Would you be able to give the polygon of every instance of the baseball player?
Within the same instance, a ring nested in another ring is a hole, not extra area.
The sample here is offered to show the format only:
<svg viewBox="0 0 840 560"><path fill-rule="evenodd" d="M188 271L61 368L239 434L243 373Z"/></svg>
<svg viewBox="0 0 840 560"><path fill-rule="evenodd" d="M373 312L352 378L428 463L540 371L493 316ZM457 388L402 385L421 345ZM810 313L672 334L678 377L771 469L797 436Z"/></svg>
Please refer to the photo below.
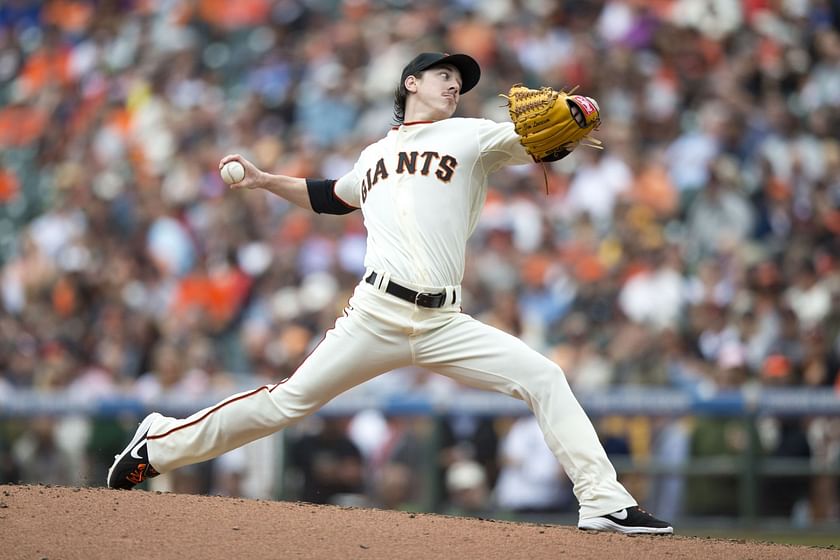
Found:
<svg viewBox="0 0 840 560"><path fill-rule="evenodd" d="M510 89L511 124L482 119L452 118L461 96L477 85L481 72L476 60L464 54L421 53L405 66L395 96L395 126L380 140L365 148L351 171L337 180L295 178L263 172L239 154L224 156L219 165L238 160L246 169L245 178L233 187L249 189L261 188L318 213L344 214L361 209L367 231L366 270L342 316L293 375L283 381L232 396L183 420L151 413L140 424L128 446L117 456L106 477L109 488L129 489L148 478L208 459L283 429L315 411L341 393L384 372L410 365L421 366L473 387L500 392L524 401L536 417L547 443L574 484L574 492L580 504L578 528L587 530L660 534L674 533L670 525L645 512L621 485L591 423L572 392L560 367L513 336L480 322L460 310L466 244L477 223L486 196L488 175L503 166L538 161L553 161L568 154L598 122L598 107L594 100L580 96L568 97L552 90ZM519 118L539 113L536 123ZM547 119L555 129L539 132ZM550 139L552 149L536 155Z"/></svg>

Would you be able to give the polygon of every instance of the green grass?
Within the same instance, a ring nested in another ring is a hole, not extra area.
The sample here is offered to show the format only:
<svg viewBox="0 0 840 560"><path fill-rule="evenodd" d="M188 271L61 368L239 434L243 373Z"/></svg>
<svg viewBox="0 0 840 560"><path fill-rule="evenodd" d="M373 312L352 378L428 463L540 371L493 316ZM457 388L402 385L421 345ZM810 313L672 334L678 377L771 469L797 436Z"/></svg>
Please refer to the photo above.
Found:
<svg viewBox="0 0 840 560"><path fill-rule="evenodd" d="M766 531L758 529L751 530L741 529L695 529L680 527L676 534L683 536L709 537L721 539L774 543L840 549L840 535L835 531L804 530L794 531Z"/></svg>

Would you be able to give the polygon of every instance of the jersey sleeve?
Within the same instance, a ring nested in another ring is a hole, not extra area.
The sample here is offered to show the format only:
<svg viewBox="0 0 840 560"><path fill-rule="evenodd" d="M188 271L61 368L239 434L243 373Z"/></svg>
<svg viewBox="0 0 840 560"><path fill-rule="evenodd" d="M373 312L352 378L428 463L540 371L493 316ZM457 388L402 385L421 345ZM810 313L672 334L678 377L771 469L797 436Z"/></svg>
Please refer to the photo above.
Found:
<svg viewBox="0 0 840 560"><path fill-rule="evenodd" d="M489 173L507 165L518 165L535 162L521 144L519 136L515 132L513 123L499 123L482 119L478 128L479 142L485 167Z"/></svg>
<svg viewBox="0 0 840 560"><path fill-rule="evenodd" d="M354 165L354 168L337 180L334 188L335 196L339 198L345 205L355 208L361 208L361 181Z"/></svg>

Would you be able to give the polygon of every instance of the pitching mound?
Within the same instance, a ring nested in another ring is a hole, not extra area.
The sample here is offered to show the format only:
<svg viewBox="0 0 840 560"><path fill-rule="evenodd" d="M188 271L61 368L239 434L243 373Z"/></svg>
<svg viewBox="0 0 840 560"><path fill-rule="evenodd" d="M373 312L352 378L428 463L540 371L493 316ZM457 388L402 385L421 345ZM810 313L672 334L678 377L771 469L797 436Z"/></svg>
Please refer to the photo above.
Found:
<svg viewBox="0 0 840 560"><path fill-rule="evenodd" d="M809 560L840 557L838 552L824 549L682 537L627 537L622 535L583 533L572 527L513 523L400 512L242 499L86 488L0 485L0 557L8 559L97 559L128 558L189 560L209 558L286 559L474 559L573 559L633 558L648 559L748 558Z"/></svg>

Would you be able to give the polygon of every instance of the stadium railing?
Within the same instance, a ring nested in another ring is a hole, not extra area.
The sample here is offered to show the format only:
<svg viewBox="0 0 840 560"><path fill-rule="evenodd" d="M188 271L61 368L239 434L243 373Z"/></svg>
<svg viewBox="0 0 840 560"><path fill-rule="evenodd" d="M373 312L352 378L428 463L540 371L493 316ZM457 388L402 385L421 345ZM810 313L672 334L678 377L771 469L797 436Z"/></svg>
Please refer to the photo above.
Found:
<svg viewBox="0 0 840 560"><path fill-rule="evenodd" d="M725 392L691 392L667 388L627 387L595 393L582 393L577 396L588 414L596 420L602 416L672 418L709 416L741 419L749 430L761 417L840 417L840 393L830 388L771 388L751 387ZM732 476L739 480L739 523L747 525L759 523L760 481L765 476L781 477L840 476L840 459L826 465L803 459L765 457L751 437L741 456L727 457L692 458L679 464L665 463L654 459L640 462L632 459L614 461L619 474L635 474L653 477L670 475L689 476ZM362 386L336 398L319 411L320 415L347 416L375 408L387 416L419 416L440 419L452 414L498 417L514 417L530 413L523 402L503 395L469 390L433 395L417 392L393 394L371 393ZM182 417L215 403L226 395L209 395L201 399L170 397L148 402L131 395L114 395L98 398L62 393L49 393L27 390L0 391L0 419L24 419L37 416L78 414L103 417L131 414L141 417L151 410ZM440 497L430 495L426 508L433 510ZM243 385L242 391L253 387Z"/></svg>

